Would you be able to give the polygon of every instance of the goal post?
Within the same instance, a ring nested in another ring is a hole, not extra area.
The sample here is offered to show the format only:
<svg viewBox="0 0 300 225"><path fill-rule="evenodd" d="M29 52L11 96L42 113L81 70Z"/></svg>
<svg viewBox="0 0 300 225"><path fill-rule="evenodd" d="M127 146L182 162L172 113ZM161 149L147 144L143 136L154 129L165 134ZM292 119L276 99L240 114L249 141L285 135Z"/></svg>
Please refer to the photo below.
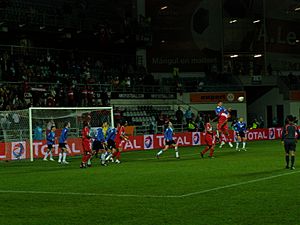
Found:
<svg viewBox="0 0 300 225"><path fill-rule="evenodd" d="M58 148L57 142L59 138L60 132L64 127L64 123L69 122L71 125L68 137L72 140L70 145L74 148L74 153L76 147L76 151L78 154L78 147L80 140L81 132L80 132L83 126L83 121L89 118L92 131L99 127L100 123L105 121L109 123L111 127L114 126L113 109L112 107L30 107L28 112L29 134L29 141L30 161L40 157L42 149L45 151L46 146L45 142L47 131L48 133L52 125L55 125L57 129L56 134L56 146L55 150L57 154ZM42 134L39 132L42 131Z"/></svg>

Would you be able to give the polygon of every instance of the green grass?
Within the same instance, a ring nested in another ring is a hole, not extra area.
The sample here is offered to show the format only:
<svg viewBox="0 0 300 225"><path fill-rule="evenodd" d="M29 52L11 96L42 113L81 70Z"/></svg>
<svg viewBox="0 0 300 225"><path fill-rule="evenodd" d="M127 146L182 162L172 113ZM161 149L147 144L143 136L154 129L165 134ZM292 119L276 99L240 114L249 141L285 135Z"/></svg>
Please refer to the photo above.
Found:
<svg viewBox="0 0 300 225"><path fill-rule="evenodd" d="M267 142L249 142L247 152L236 152L232 149L226 148L220 150L216 147L216 159L199 159L199 147L180 148L181 160L174 159L174 151L170 150L158 161L154 156L157 151L147 151L124 153L122 157L123 163L119 165L110 165L105 168L95 164L92 168L84 169L79 169L80 158L73 158L70 165L63 166L53 162L36 161L32 163L28 162L0 162L0 225L35 225L124 224L137 225L147 224L156 225L160 224L211 225L247 225L284 224L295 225L300 224L300 187L300 170L291 171L284 169L284 155L283 148L279 141Z"/></svg>

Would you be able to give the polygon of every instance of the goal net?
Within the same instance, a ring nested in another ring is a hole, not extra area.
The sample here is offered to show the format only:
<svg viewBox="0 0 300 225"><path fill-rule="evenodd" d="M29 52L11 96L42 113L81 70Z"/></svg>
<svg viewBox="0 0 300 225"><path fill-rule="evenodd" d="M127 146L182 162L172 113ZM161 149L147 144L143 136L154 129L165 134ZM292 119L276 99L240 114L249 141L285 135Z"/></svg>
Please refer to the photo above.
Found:
<svg viewBox="0 0 300 225"><path fill-rule="evenodd" d="M29 143L29 117L28 119L29 112L27 108L26 110L4 111L0 111L0 160L9 160L22 159L26 158L26 142Z"/></svg>
<svg viewBox="0 0 300 225"><path fill-rule="evenodd" d="M106 121L111 125L113 125L113 111L112 107L106 107L64 108L43 107L41 108L33 107L25 110L0 112L0 123L1 129L0 136L1 140L0 145L0 160L11 160L28 159L32 160L43 157L47 150L46 134L50 131L52 125L56 125L56 139L53 151L54 156L58 154L58 140L65 123L70 122L71 126L68 135L67 145L70 156L80 155L82 153L81 132L84 120L89 120L90 122L92 135L102 122Z"/></svg>

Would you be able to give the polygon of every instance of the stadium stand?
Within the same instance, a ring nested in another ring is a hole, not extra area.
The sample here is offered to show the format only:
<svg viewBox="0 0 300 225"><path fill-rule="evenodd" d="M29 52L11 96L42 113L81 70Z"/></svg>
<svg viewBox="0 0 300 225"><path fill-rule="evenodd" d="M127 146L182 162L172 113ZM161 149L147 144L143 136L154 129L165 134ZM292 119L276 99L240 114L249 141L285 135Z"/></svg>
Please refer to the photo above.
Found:
<svg viewBox="0 0 300 225"><path fill-rule="evenodd" d="M127 120L128 121L132 122L132 124L137 125L148 125L153 122L157 122L157 119L161 113L168 116L173 118L175 114L173 109L172 111L171 106L135 106L131 107L124 107L123 110L123 115Z"/></svg>

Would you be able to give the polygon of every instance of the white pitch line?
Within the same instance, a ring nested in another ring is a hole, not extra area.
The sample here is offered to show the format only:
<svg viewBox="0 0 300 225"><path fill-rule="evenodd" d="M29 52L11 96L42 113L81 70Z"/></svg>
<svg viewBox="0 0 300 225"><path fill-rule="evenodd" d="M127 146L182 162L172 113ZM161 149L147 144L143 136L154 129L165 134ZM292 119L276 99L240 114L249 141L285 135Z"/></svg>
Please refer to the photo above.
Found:
<svg viewBox="0 0 300 225"><path fill-rule="evenodd" d="M127 197L146 198L179 198L179 196L175 195L144 195L126 194L117 194L93 193L89 193L71 192L56 192L38 191L27 191L5 190L0 190L0 193L4 193L29 194L44 194L63 195L71 195L90 196L95 196L114 197Z"/></svg>
<svg viewBox="0 0 300 225"><path fill-rule="evenodd" d="M241 182L233 184L222 186L210 189L200 191L196 192L192 192L187 194L180 195L179 197L183 197L182 198L196 195L210 192L224 189L228 188L235 187L247 184L255 183L258 182L272 179L276 178L293 174L298 173L300 172L300 171L293 171L295 172L291 172L280 174L267 177L260 178L252 180Z"/></svg>
<svg viewBox="0 0 300 225"><path fill-rule="evenodd" d="M22 190L24 191L10 190L0 190L0 194L1 193L32 194L43 194L64 195L73 195L90 196L94 196L115 197L125 197L146 198L183 198L215 191L225 189L239 186L258 182L272 179L297 173L299 173L300 171L293 171L295 172L290 172L261 178L232 184L218 187L204 190L196 192L193 192L181 195L146 195L124 194L119 194L91 193L69 192L58 192L36 191L30 191Z"/></svg>

